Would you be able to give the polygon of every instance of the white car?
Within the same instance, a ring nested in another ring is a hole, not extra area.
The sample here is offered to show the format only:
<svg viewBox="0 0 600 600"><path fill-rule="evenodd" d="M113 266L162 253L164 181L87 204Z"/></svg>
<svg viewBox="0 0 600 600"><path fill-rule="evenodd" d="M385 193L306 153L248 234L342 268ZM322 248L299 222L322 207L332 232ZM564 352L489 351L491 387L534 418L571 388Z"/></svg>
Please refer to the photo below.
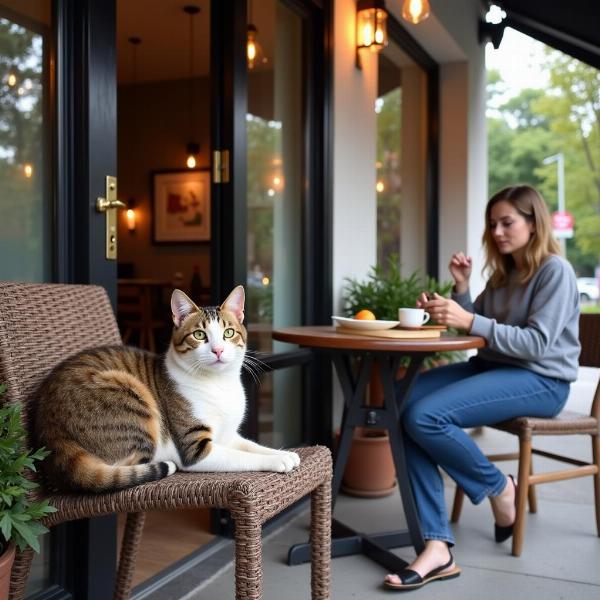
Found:
<svg viewBox="0 0 600 600"><path fill-rule="evenodd" d="M577 287L579 294L580 300L585 302L590 301L598 301L600 297L600 293L597 279L592 277L581 277L577 279Z"/></svg>

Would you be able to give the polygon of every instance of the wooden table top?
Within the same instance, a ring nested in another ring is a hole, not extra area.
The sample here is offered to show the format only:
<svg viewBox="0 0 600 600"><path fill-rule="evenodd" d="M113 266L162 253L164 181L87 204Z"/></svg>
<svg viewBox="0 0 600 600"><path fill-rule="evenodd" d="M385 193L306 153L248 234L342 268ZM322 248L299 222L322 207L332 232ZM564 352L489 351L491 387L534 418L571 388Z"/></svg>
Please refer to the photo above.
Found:
<svg viewBox="0 0 600 600"><path fill-rule="evenodd" d="M307 347L328 349L377 351L388 352L424 352L428 353L442 351L463 350L481 348L485 346L485 339L478 336L441 334L440 338L418 339L398 339L367 337L363 335L354 335L350 333L338 333L334 326L298 326L278 329L273 329L272 336L275 340L292 343Z"/></svg>

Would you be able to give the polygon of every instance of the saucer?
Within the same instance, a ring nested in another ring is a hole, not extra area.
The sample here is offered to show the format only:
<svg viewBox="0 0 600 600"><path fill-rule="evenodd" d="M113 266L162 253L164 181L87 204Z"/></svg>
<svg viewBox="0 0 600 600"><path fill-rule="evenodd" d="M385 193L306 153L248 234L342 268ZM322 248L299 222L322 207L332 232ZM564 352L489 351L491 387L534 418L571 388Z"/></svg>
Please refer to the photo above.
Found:
<svg viewBox="0 0 600 600"><path fill-rule="evenodd" d="M399 321L383 320L361 320L337 316L332 316L331 318L336 326L346 329L352 329L366 331L379 331L393 328L399 324Z"/></svg>

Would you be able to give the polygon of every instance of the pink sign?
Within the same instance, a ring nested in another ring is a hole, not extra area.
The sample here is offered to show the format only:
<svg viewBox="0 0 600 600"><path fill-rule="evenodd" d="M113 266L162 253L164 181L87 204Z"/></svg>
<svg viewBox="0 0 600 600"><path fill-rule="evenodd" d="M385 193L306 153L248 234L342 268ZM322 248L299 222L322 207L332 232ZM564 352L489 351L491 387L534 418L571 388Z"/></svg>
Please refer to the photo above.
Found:
<svg viewBox="0 0 600 600"><path fill-rule="evenodd" d="M572 230L574 225L574 219L571 213L567 211L556 211L552 213L552 226L554 230L559 231Z"/></svg>

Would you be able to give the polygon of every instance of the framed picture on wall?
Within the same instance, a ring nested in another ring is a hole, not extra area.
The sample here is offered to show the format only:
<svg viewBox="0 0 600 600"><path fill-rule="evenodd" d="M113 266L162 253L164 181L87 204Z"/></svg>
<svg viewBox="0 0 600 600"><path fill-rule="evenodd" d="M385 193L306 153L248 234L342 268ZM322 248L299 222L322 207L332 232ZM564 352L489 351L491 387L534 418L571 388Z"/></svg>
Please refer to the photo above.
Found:
<svg viewBox="0 0 600 600"><path fill-rule="evenodd" d="M210 223L210 169L196 169L181 171L152 171L153 240L157 243L168 243L209 241L211 236Z"/></svg>

